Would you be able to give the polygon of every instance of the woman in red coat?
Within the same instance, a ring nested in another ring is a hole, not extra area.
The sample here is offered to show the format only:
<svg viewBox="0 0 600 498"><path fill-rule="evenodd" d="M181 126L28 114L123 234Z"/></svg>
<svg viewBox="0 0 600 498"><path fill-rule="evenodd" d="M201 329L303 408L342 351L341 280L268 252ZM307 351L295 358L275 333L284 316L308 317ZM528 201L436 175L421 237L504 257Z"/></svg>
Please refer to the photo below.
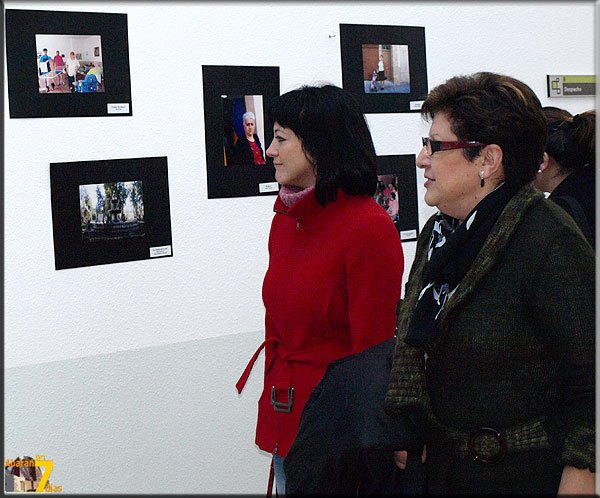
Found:
<svg viewBox="0 0 600 498"><path fill-rule="evenodd" d="M302 411L310 394L321 379L330 362L364 350L393 336L395 331L395 312L400 296L404 259L399 235L386 211L374 201L377 179L375 150L366 121L355 99L341 88L330 85L319 87L303 87L278 97L269 110L275 137L266 152L273 160L277 180L281 186L275 205L269 240L269 265L263 284L263 300L266 308L265 339L249 363L237 386L241 390L260 351L265 348L265 367L264 388L259 401L256 442L260 449L273 454L273 464L278 493L283 495L285 488L283 460L296 436Z"/></svg>

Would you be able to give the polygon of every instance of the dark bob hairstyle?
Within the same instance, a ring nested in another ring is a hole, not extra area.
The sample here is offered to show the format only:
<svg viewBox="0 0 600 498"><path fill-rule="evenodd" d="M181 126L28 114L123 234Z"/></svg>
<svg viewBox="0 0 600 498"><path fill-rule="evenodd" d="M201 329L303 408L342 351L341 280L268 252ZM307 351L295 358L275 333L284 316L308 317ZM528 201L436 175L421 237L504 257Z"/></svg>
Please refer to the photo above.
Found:
<svg viewBox="0 0 600 498"><path fill-rule="evenodd" d="M423 103L421 110L423 117L432 118L438 113L444 113L450 122L452 131L461 141L476 141L488 144L496 144L502 149L504 176L507 184L518 188L533 180L542 161L547 139L546 121L540 101L531 88L524 83L509 76L487 72L481 72L470 75L453 77L432 90ZM462 151L470 162L481 153L481 148L473 148Z"/></svg>
<svg viewBox="0 0 600 498"><path fill-rule="evenodd" d="M300 139L305 153L311 159L316 170L315 196L322 206L336 200L339 187L348 195L374 195L377 183L376 154L369 129L359 105L352 95L340 88L332 85L304 86L286 93L276 98L267 111L271 124L277 123L283 127L291 129Z"/></svg>

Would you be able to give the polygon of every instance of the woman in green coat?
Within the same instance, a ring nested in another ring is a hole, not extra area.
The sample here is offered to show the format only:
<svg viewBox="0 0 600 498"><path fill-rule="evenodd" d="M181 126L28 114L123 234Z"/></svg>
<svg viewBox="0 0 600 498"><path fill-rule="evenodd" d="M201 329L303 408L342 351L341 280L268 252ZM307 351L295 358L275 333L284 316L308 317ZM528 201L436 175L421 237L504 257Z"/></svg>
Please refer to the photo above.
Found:
<svg viewBox="0 0 600 498"><path fill-rule="evenodd" d="M453 77L430 92L422 107L422 114L432 122L416 162L425 175L425 203L440 210L423 227L398 317L397 342L386 401L389 412L409 414L424 434L428 494L595 494L594 253L571 218L531 184L542 160L547 137L545 118L539 100L527 85L511 77L490 73ZM405 466L406 452L395 452L398 466Z"/></svg>

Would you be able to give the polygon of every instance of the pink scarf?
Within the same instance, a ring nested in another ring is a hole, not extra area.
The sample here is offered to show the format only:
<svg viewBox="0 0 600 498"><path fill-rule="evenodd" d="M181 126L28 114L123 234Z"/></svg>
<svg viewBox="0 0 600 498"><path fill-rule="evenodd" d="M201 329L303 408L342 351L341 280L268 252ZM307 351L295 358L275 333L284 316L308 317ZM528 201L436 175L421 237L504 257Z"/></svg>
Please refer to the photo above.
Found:
<svg viewBox="0 0 600 498"><path fill-rule="evenodd" d="M314 185L306 188L294 186L282 185L279 191L279 196L281 199L285 206L289 208L297 202L302 198L314 190Z"/></svg>

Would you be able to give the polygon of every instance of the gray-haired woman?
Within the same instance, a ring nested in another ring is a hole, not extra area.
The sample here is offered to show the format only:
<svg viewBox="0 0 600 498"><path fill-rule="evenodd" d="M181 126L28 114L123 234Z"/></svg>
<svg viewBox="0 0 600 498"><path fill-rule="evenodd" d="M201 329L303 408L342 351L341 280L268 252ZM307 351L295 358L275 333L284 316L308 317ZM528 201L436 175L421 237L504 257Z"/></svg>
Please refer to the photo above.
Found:
<svg viewBox="0 0 600 498"><path fill-rule="evenodd" d="M244 136L239 137L234 147L234 159L233 164L250 165L262 165L266 164L262 147L258 136L256 133L256 118L253 112L249 111L243 114L242 119L244 130Z"/></svg>

